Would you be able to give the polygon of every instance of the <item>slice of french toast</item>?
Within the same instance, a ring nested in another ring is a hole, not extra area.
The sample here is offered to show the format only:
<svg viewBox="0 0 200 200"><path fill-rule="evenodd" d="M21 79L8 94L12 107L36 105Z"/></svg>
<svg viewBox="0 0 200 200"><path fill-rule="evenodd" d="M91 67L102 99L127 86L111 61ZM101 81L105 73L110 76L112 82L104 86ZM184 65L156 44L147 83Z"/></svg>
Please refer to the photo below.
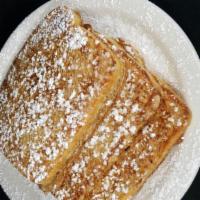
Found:
<svg viewBox="0 0 200 200"><path fill-rule="evenodd" d="M108 101L112 101L118 93L125 77L125 70L123 64L103 42L97 41L93 34L84 28L79 15L66 7L59 7L48 14L45 18L33 32L20 52L14 62L4 82L0 89L0 146L4 154L17 169L29 179L41 185L44 189L52 180L68 158L81 147L84 143L92 134L95 128L110 108L110 104L105 103Z"/></svg>

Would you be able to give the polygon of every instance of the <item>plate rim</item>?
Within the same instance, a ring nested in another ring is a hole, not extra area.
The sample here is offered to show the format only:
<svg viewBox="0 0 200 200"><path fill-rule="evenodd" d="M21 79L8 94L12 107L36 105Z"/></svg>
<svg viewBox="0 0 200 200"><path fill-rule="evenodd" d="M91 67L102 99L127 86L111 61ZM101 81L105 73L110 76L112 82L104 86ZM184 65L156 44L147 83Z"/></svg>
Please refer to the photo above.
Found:
<svg viewBox="0 0 200 200"><path fill-rule="evenodd" d="M200 71L200 58L193 44L190 39L186 33L178 23L164 10L157 5L152 2L148 0L147 1L147 3L151 4L154 8L160 11L163 15L170 20L171 20L171 23L178 28L181 33L182 31L182 36L184 36L185 42L186 40L188 44L193 51L194 55L195 57L196 55L196 60L198 60L196 64L199 68ZM194 171L193 176L190 181L189 180L186 188L185 191L181 197L181 200L187 192L191 186L198 173L200 169L200 162L198 167L197 165L196 171Z"/></svg>

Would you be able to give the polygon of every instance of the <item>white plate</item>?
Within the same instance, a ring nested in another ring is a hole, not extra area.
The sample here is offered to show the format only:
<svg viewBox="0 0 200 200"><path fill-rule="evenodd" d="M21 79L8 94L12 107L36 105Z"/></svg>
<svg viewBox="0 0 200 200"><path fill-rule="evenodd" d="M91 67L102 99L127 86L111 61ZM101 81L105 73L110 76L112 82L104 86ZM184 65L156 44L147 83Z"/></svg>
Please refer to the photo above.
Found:
<svg viewBox="0 0 200 200"><path fill-rule="evenodd" d="M195 176L200 165L200 109L199 105L200 101L200 64L199 59L191 43L187 37L177 24L165 13L157 7L146 0L104 0L100 1L96 0L62 0L71 7L79 10L84 17L86 21L90 22L96 29L104 33L114 36L119 36L125 39L132 41L137 48L140 49L145 59L147 66L158 73L173 84L177 89L181 91L193 113L193 117L191 125L187 131L184 142L173 149L158 169L150 178L139 193L132 199L137 200L163 200L167 199L174 200L180 200L189 187ZM42 6L25 19L9 38L1 52L0 57L0 82L2 81L12 62L15 56L32 30L43 16L56 6L61 4L61 1L51 1ZM18 173L4 157L0 153L0 183L10 198L14 200L28 200L52 199L51 195L44 195L34 184L30 183Z"/></svg>

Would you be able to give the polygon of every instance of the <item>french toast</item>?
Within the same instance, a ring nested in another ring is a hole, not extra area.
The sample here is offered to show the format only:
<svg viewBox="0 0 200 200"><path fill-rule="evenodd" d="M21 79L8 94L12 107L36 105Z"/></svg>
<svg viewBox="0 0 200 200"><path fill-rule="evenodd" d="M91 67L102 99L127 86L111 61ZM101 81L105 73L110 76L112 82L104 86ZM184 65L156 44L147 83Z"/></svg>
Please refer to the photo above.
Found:
<svg viewBox="0 0 200 200"><path fill-rule="evenodd" d="M163 160L172 147L184 133L190 122L191 118L190 111L180 96L164 81L149 71L145 66L143 59L135 48L121 39L107 38L93 30L91 26L84 24L79 14L64 6L55 9L49 13L33 32L16 58L0 90L0 148L13 165L25 176L30 180L38 184L43 191L49 191L59 200L110 200L128 199L138 191Z"/></svg>
<svg viewBox="0 0 200 200"><path fill-rule="evenodd" d="M155 106L157 115L149 115L150 120L144 118L138 123L130 120L133 116L136 120L138 116L134 113L130 113L122 117L122 123L120 124L112 119L110 121L109 117L112 116L112 112L114 109L116 115L119 110L125 108L130 111L130 107L116 106L117 102L128 100L126 95L125 99L118 97L111 111L100 126L98 130L94 133L92 138L88 141L86 143L79 153L66 163L65 170L59 173L54 184L54 189L53 194L59 199L112 199L112 195L115 191L110 191L106 195L106 191L100 192L101 184L106 184L104 181L104 176L107 178L106 174L115 167L115 163L121 162L121 155L125 154L124 159L126 159L127 154L126 152L132 151L133 145L137 141L141 141L138 139L143 139L139 130L145 126L144 130L151 128L153 131L152 127L155 123L157 129L165 126L163 125L171 126L170 130L165 130L164 134L160 136L163 141L168 139L166 134L170 134L171 129L173 128L178 132L172 143L174 144L183 133L190 121L190 112L180 98L176 96L169 86L166 88L166 84L162 84L151 75L150 72L146 72L151 81L155 84L162 94L158 104ZM144 70L142 59L138 57L131 60L126 55L127 62L125 62L128 71L132 69ZM123 53L121 49L117 49L119 46L112 40L110 41L104 38L103 39L112 49L113 45L117 55L123 58ZM184 122L185 124L182 128L182 130L176 130L176 125L165 124L161 118L169 120L173 117L174 122L179 125ZM174 110L171 111L170 104L174 104L175 108L180 110L174 118ZM153 132L148 134L148 139L157 139L157 135ZM143 109L148 112L148 108L152 108L149 103L147 107L133 107L137 110ZM132 105L139 105L136 99L132 98ZM137 79L134 83L136 87L139 91L140 89ZM141 153L140 157L145 157L145 147ZM124 199L133 194L131 191L129 195L125 195ZM132 127L135 126L134 129L135 132L131 134ZM131 96L132 92L127 91L127 95ZM165 151L165 155L168 152L172 145ZM139 96L143 93L138 92L134 92ZM148 141L144 135L144 141L148 143ZM118 144L113 145L117 139ZM128 185L132 190L133 185ZM166 96L171 97L167 99L164 97ZM135 62L137 66L133 66ZM144 77L140 75L144 81ZM126 82L125 85L131 82ZM161 115L164 111L164 116ZM120 133L120 126L122 133ZM157 86L158 83L161 87ZM112 128L116 125L115 129ZM160 130L154 130L159 132ZM121 95L123 92L122 88Z"/></svg>
<svg viewBox="0 0 200 200"><path fill-rule="evenodd" d="M81 19L79 15L66 7L59 7L48 14L45 18L33 32L15 60L0 90L0 147L3 151L5 155L18 170L30 180L41 185L42 188L49 184L66 161L91 135L93 131L109 109L110 105L105 102L112 101L117 95L124 78L124 66L108 47L101 42L97 42L93 34L81 25Z"/></svg>

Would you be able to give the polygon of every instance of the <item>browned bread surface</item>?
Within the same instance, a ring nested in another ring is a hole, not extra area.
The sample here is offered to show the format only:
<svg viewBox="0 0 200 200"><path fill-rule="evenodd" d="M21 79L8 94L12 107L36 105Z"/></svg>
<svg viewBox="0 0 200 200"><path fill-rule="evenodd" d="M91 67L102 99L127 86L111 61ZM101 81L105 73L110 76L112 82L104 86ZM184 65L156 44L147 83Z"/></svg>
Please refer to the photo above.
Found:
<svg viewBox="0 0 200 200"><path fill-rule="evenodd" d="M124 71L123 65L103 43L97 42L93 34L85 29L81 25L81 19L72 11L65 7L61 7L54 10L43 20L30 37L16 58L0 90L0 145L6 157L29 179L44 186L49 184L63 164L91 135L94 129L109 109L110 105L105 104L108 100L112 100L117 94L121 84L123 83Z"/></svg>

